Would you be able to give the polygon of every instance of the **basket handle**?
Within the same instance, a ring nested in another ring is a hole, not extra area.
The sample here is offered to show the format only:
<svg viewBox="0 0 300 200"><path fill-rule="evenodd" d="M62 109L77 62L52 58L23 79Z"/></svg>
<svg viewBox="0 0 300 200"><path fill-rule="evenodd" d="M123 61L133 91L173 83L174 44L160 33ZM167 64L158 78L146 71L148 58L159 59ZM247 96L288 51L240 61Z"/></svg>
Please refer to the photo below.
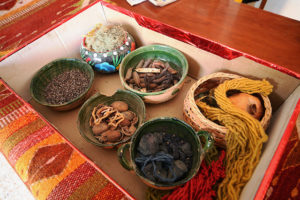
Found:
<svg viewBox="0 0 300 200"><path fill-rule="evenodd" d="M130 163L125 156L125 152L129 150L130 144L128 143L124 143L126 144L121 145L118 149L117 153L120 164L127 170L129 171L133 170L133 167L131 163Z"/></svg>
<svg viewBox="0 0 300 200"><path fill-rule="evenodd" d="M207 153L207 151L213 147L214 141L212 138L210 133L206 131L202 131L204 130L200 131L197 133L199 136L200 137L204 137L205 139L205 144L203 148L203 152L206 153Z"/></svg>

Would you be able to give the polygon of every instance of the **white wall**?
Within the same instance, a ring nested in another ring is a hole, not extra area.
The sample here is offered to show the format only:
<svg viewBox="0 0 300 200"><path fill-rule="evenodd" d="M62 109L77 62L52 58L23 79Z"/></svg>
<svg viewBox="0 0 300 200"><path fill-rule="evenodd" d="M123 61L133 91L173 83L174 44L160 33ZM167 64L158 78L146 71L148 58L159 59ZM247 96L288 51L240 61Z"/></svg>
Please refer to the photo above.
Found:
<svg viewBox="0 0 300 200"><path fill-rule="evenodd" d="M281 15L287 17L300 21L300 0L267 0L264 10ZM256 1L255 7L259 7L261 3L261 0L257 2Z"/></svg>

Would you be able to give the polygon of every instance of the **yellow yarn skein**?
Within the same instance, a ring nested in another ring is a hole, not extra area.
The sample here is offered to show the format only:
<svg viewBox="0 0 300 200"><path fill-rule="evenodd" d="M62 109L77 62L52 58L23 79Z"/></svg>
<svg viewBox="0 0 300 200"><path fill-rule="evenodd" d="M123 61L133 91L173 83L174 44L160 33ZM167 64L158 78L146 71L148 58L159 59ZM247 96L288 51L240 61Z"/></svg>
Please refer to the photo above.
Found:
<svg viewBox="0 0 300 200"><path fill-rule="evenodd" d="M238 199L242 189L251 177L255 168L259 161L263 143L267 141L268 138L264 130L259 121L246 112L234 106L227 97L226 92L230 90L238 90L247 94L259 93L264 96L268 95L272 92L273 86L268 81L264 80L261 81L244 78L239 78L226 81L215 89L214 94L217 103L220 108L210 107L206 103L199 101L195 102L202 110L205 116L211 120L217 120L229 130L225 137L227 146L226 161L226 177L219 186L218 191L218 199L227 200L233 200Z"/></svg>

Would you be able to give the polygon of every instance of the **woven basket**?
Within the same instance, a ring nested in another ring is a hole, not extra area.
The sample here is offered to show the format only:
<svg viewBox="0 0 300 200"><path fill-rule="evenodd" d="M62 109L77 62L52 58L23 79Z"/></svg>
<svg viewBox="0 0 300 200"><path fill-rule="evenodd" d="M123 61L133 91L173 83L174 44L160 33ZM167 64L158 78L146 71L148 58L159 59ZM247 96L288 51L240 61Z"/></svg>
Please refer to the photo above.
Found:
<svg viewBox="0 0 300 200"><path fill-rule="evenodd" d="M193 84L191 88L190 88L184 101L183 114L184 120L189 124L196 130L204 130L209 131L212 135L215 141L216 145L221 147L226 148L225 134L227 134L228 130L226 127L219 125L208 119L204 116L196 105L195 98L199 93L207 91L207 88L213 89L220 84L227 80L238 78L242 78L242 76L237 75L233 74L223 73L214 73L203 77ZM260 121L263 128L266 129L269 123L271 117L272 111L271 104L269 98L264 96L260 95L261 99L262 99L265 110L264 115Z"/></svg>

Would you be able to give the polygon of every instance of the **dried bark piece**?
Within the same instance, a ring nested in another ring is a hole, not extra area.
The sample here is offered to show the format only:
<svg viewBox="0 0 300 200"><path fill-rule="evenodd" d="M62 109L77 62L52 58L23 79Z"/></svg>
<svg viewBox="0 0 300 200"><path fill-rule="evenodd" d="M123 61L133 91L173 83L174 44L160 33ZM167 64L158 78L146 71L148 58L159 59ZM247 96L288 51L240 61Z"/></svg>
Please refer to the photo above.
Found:
<svg viewBox="0 0 300 200"><path fill-rule="evenodd" d="M133 68L129 68L126 73L125 80L125 81L129 80L132 76L132 72Z"/></svg>
<svg viewBox="0 0 300 200"><path fill-rule="evenodd" d="M136 85L139 86L140 84L140 78L137 72L135 70L133 73L133 79Z"/></svg>
<svg viewBox="0 0 300 200"><path fill-rule="evenodd" d="M169 73L173 75L178 73L178 71L174 69L168 64L169 67L167 69Z"/></svg>
<svg viewBox="0 0 300 200"><path fill-rule="evenodd" d="M152 62L152 61L151 57L150 59L147 59L144 64L143 67L144 68L145 68L149 67Z"/></svg>
<svg viewBox="0 0 300 200"><path fill-rule="evenodd" d="M135 70L138 72L141 73L160 73L161 70L156 68L140 68Z"/></svg>
<svg viewBox="0 0 300 200"><path fill-rule="evenodd" d="M164 81L165 79L166 81L167 76L165 76L167 75L163 76L157 79L153 80L153 83L157 83L158 84Z"/></svg>
<svg viewBox="0 0 300 200"><path fill-rule="evenodd" d="M165 66L164 62L163 62L160 60L154 60L152 64L152 66L156 68L161 68L159 67L164 68L165 68Z"/></svg>
<svg viewBox="0 0 300 200"><path fill-rule="evenodd" d="M142 59L142 61L141 59L136 67L136 69L141 68L142 67L144 63L144 59Z"/></svg>

